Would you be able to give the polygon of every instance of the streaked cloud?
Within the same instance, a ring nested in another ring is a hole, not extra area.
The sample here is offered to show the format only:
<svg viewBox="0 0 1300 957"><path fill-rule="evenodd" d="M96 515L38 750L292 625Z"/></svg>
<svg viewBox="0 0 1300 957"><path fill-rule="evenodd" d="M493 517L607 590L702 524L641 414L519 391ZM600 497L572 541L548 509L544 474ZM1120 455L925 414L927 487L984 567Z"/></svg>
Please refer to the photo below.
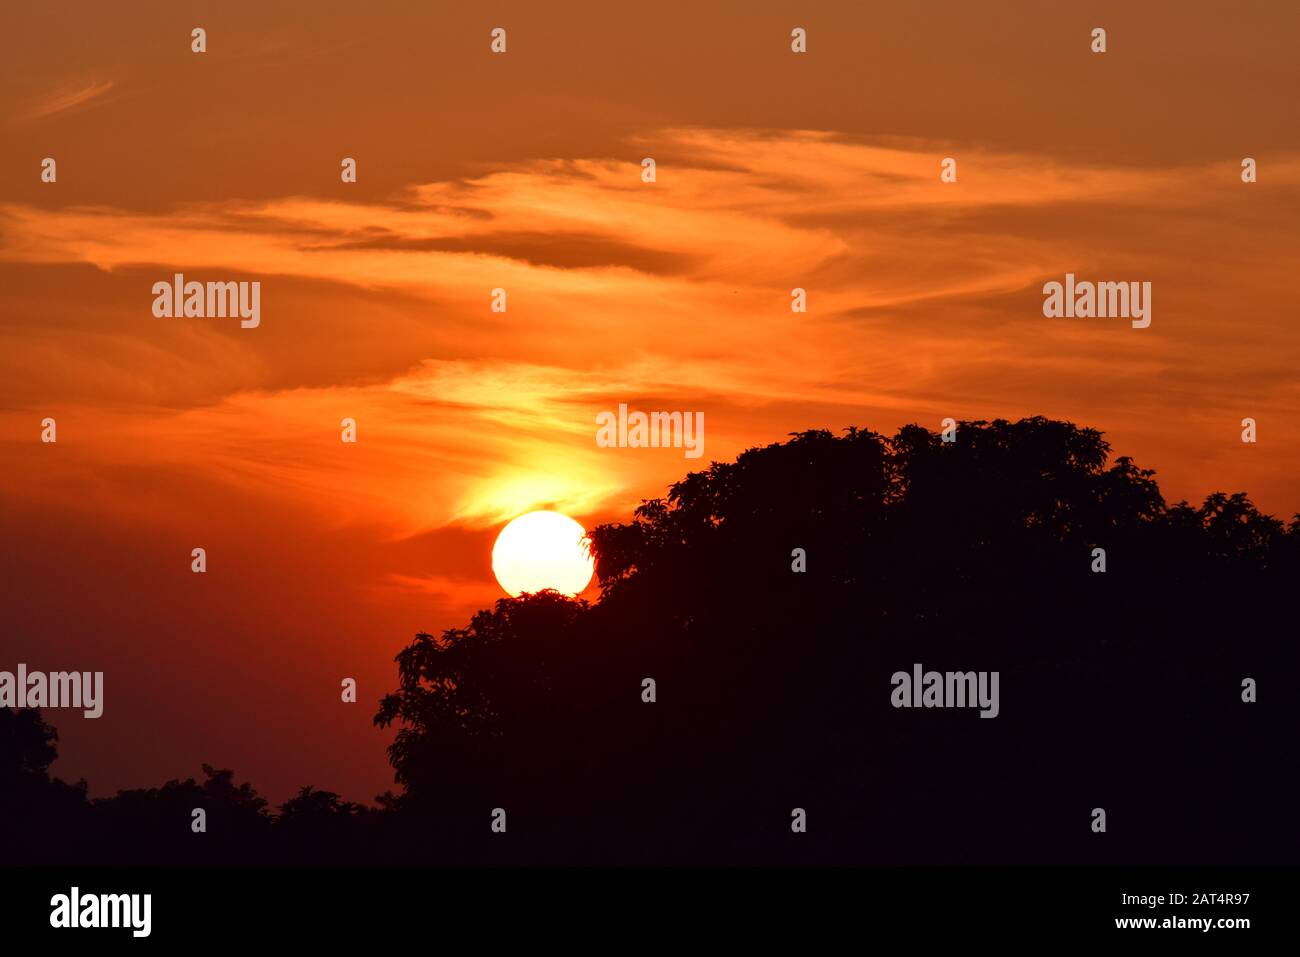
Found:
<svg viewBox="0 0 1300 957"><path fill-rule="evenodd" d="M105 96L114 88L113 80L94 79L69 82L31 101L14 115L13 122L24 123L85 109L104 101Z"/></svg>
<svg viewBox="0 0 1300 957"><path fill-rule="evenodd" d="M26 306L0 326L0 341L47 358L41 370L0 359L15 394L39 380L48 395L53 368L76 377L97 475L110 488L117 460L177 475L204 470L243 492L406 536L449 525L488 526L535 506L591 515L630 506L695 466L668 452L614 454L594 447L594 414L625 401L648 408L706 411L706 462L805 427L868 424L886 431L908 420L1045 413L1086 421L1177 459L1190 454L1197 437L1166 428L1178 395L1202 389L1198 364L1249 371L1236 396L1258 414L1286 415L1295 402L1287 365L1266 362L1248 342L1220 341L1203 304L1252 309L1263 323L1289 287L1281 260L1288 224L1238 202L1232 164L1114 169L916 141L863 141L823 132L675 129L651 137L676 162L660 164L658 183L642 184L637 163L591 158L524 161L472 179L422 184L389 201L351 202L306 197L182 206L165 215L95 207L44 209L5 203L0 260L49 268L92 267L113 278L111 302L34 322ZM1155 280L1155 322L1150 332L1042 320L1040 283L1065 272ZM150 285L176 270L192 278L258 276L264 282L264 328L248 334L218 320L156 320L149 314ZM1184 258L1211 244L1234 261L1233 283L1186 272ZM358 419L363 440L355 449L340 445L337 424L344 415ZM1271 176L1293 184L1300 164L1291 156L1271 161ZM939 158L960 154L958 184L939 184ZM789 312L793 286L808 289L809 313ZM489 312L489 291L508 290L508 313ZM1279 320L1274 346L1294 347L1297 334ZM130 497L129 482L110 495L119 510ZM1178 235L1162 232L1170 216L1182 223Z"/></svg>

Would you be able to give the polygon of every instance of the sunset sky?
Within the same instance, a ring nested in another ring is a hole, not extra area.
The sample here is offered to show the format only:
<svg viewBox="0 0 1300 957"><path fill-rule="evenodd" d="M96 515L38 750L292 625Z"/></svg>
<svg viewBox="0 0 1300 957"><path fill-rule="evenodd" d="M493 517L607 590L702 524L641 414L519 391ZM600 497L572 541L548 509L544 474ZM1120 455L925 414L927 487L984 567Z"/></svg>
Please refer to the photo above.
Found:
<svg viewBox="0 0 1300 957"><path fill-rule="evenodd" d="M305 16L277 3L7 4L0 21L0 666L105 671L104 717L48 712L62 739L58 775L89 778L93 795L199 774L201 761L232 768L277 803L307 783L364 801L392 785L374 705L397 684L393 656L416 633L458 626L503 595L488 566L494 536L510 517L550 507L591 525L618 519L689 471L806 428L894 430L910 422L1047 415L1104 430L1115 451L1153 469L1169 500L1240 490L1280 517L1300 511L1300 237L1299 6L1290 2L999 3L929 2L352 4L328 0ZM1070 272L1082 279L1152 282L1153 324L1042 317L1042 285ZM705 412L704 459L673 449L602 449L594 442L596 414L618 407ZM190 280L261 280L261 326L214 318L154 318L151 286L181 271ZM358 679L359 704L339 702L343 677ZM508 53L489 53L491 28L508 30ZM808 313L790 313L791 288L808 289ZM341 158L357 158L358 183L340 183ZM358 444L340 443L341 418L357 419ZM208 574L190 573L193 547L207 548ZM1244 416L1258 420L1258 444L1239 441ZM1089 52L1094 26L1107 28L1108 53ZM1241 158L1258 160L1259 182L1241 183ZM958 182L940 183L939 162L956 157ZM808 30L808 53L790 53L793 27ZM44 417L58 420L58 444L40 443ZM508 290L508 313L489 311L494 287ZM190 52L194 26L207 29L208 53ZM39 180L45 156L58 160L57 184ZM640 181L645 156L657 160L657 182Z"/></svg>

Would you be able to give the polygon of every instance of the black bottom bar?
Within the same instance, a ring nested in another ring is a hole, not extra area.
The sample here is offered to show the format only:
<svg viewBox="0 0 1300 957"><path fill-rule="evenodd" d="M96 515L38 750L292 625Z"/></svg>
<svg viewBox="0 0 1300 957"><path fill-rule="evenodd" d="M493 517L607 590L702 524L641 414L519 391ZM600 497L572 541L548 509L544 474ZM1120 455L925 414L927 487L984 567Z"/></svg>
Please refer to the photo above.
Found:
<svg viewBox="0 0 1300 957"><path fill-rule="evenodd" d="M529 943L587 941L606 947L715 941L790 946L814 953L834 942L882 942L900 936L921 946L948 938L977 942L1132 938L1145 943L1212 939L1226 946L1290 935L1299 870L1292 868L795 868L782 869L272 868L37 868L0 870L0 927L5 940L76 938L81 942L245 943L259 941L336 943L345 939L378 944L418 933L440 948L454 942L489 944L513 938ZM52 927L51 916L69 923L74 886L82 918L99 921L101 895L149 895L148 937L134 937L145 921L122 897L102 906L105 922L117 911L119 927Z"/></svg>

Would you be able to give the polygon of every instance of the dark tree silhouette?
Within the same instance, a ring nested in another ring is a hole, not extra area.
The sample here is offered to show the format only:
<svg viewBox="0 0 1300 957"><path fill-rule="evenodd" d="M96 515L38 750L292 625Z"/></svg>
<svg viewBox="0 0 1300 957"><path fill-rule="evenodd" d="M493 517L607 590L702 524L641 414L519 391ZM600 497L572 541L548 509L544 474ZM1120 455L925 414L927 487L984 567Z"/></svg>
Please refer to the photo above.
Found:
<svg viewBox="0 0 1300 957"><path fill-rule="evenodd" d="M478 859L709 861L1245 861L1296 858L1297 839L1278 834L1295 781L1284 755L1296 725L1281 705L1296 675L1294 644L1282 632L1297 574L1297 528L1258 513L1245 496L1212 495L1201 508L1166 505L1150 471L1118 458L1097 431L1036 419L961 423L954 444L913 425L889 439L867 431L807 432L686 477L664 499L644 502L629 524L598 527L590 534L603 596L593 607L546 593L500 602L465 629L419 638L399 656L400 689L383 701L376 722L402 724L391 754L411 818L452 821L437 838L442 852ZM965 711L891 708L890 675L915 663L932 670L999 671L1003 713L993 721ZM487 831L488 809L508 808L521 833L494 843ZM1250 676L1270 689L1271 702L1242 703L1240 682ZM1090 831L1092 807L1107 807L1111 822L1104 838ZM789 831L791 808L804 807L812 823L806 835ZM639 698L646 677L658 682L654 705ZM795 547L806 550L807 573L790 569ZM1094 547L1106 550L1107 572L1092 572Z"/></svg>
<svg viewBox="0 0 1300 957"><path fill-rule="evenodd" d="M43 861L54 863L71 860L70 852L85 825L87 784L84 780L72 785L50 777L48 770L57 757L57 731L43 721L39 710L0 708L0 861L26 863Z"/></svg>
<svg viewBox="0 0 1300 957"><path fill-rule="evenodd" d="M172 780L158 788L119 791L115 797L92 800L96 814L95 853L106 859L136 863L231 863L244 860L272 860L270 841L272 821L266 810L268 804L249 783L234 784L234 771L203 765L204 780L201 784L194 779ZM192 812L197 808L204 810L206 831L194 832Z"/></svg>
<svg viewBox="0 0 1300 957"><path fill-rule="evenodd" d="M1300 857L1300 834L1290 824L1297 788L1290 752L1298 727L1289 702L1298 676L1293 604L1300 567L1300 515L1288 524L1259 512L1244 494L1212 494L1199 506L1165 502L1151 472L1111 453L1100 433L1055 420L961 422L954 443L914 425L889 438L864 430L806 432L689 475L624 523L597 527L590 536L602 596L591 604L547 592L504 600L438 637L421 633L398 657L398 688L381 700L375 723L398 730L389 752L401 793L382 795L370 809L308 786L272 814L251 786L204 765L205 777L87 802L86 788L49 777L57 735L36 712L0 712L0 857L19 860L556 863L942 862L1293 863ZM999 716L985 721L975 709L893 708L891 675L920 663L925 670L1000 673ZM189 840L191 808L208 809L208 841ZM805 809L808 833L791 832L791 809ZM1107 833L1091 832L1094 807L1107 809ZM1258 702L1242 702L1243 679L1258 682ZM496 808L506 812L506 834L488 828ZM1106 572L1093 572L1095 548L1105 549ZM791 569L796 548L806 556L806 572Z"/></svg>

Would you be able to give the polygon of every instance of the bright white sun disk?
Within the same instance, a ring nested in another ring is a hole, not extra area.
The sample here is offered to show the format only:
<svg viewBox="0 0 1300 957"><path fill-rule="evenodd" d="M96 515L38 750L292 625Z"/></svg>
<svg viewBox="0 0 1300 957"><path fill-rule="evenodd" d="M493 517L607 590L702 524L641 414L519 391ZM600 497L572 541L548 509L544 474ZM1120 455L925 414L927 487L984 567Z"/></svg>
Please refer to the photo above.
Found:
<svg viewBox="0 0 1300 957"><path fill-rule="evenodd" d="M587 587L594 572L594 561L587 551L584 542L586 532L578 522L556 511L535 511L519 516L508 523L498 536L492 552L492 568L501 587L512 596L549 589L571 596L577 595Z"/></svg>

